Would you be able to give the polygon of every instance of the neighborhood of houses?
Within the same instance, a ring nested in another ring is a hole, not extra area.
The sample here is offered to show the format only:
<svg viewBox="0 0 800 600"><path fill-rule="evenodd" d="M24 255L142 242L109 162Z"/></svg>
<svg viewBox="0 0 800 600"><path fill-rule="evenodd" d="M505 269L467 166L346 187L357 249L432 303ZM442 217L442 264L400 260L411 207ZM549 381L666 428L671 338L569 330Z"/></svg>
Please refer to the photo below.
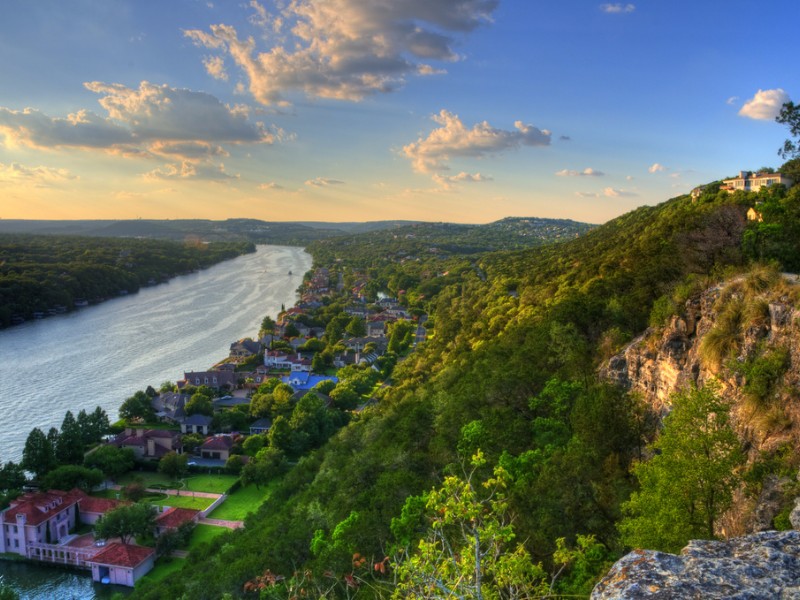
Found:
<svg viewBox="0 0 800 600"><path fill-rule="evenodd" d="M345 314L363 321L362 335L343 335L327 373L313 371L313 352L304 351L310 340L321 340L326 333L324 328L307 326L303 317L322 307L324 297L330 293L330 275L326 269L316 269L309 279L299 302L279 315L274 328L257 340L247 338L231 343L229 357L208 370L186 372L171 390L153 395L150 399L153 411L163 426L156 428L129 422L121 433L106 440L107 445L130 449L138 461L158 461L171 452L191 455L188 465L198 468L224 468L235 446L240 447L245 436L267 434L272 426L269 418L259 418L250 423L246 431L213 431L214 417L207 414L189 414L186 410L195 388L206 386L217 394L212 403L214 415L249 405L251 395L268 379L278 379L292 388L294 402L312 391L330 407L332 398L313 389L323 381L338 382L338 378L330 373L345 366L356 365L377 370L376 364L388 349L387 325L399 320L410 320L410 315L396 299L384 298L368 306L364 297L365 281L357 281L349 293L349 303L344 309ZM126 503L122 500L92 496L76 488L71 490L28 491L0 512L0 553L13 553L29 559L90 570L94 581L130 586L153 568L156 558L155 548L113 540L95 540L93 533L75 534L80 525L93 525L102 515ZM154 535L158 536L185 523L201 521L217 506L217 501L205 511L164 506L156 517ZM190 451L184 448L183 435L199 434L204 440ZM425 339L424 316L415 328L414 345ZM341 294L344 286L340 275L334 289Z"/></svg>

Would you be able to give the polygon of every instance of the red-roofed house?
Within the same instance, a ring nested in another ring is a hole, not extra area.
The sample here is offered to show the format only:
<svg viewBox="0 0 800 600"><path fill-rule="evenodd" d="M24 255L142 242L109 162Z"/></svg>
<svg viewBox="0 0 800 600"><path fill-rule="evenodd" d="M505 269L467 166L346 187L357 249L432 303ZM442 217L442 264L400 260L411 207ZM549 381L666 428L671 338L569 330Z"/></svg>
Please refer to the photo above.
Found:
<svg viewBox="0 0 800 600"><path fill-rule="evenodd" d="M159 536L169 530L176 529L182 525L192 521L197 522L200 517L200 511L193 509L174 507L170 507L159 515L155 520L156 530L156 535Z"/></svg>
<svg viewBox="0 0 800 600"><path fill-rule="evenodd" d="M155 559L155 549L131 544L111 543L87 562L91 567L93 580L102 583L108 583L133 587L137 580L153 568Z"/></svg>
<svg viewBox="0 0 800 600"><path fill-rule="evenodd" d="M103 515L107 512L123 505L130 504L128 502L112 499L89 496L85 496L78 501L79 509L79 520L83 523L93 525Z"/></svg>
<svg viewBox="0 0 800 600"><path fill-rule="evenodd" d="M16 553L27 557L29 544L55 542L69 534L76 526L78 513L77 506L79 500L87 495L79 489L68 491L52 490L46 493L27 493L12 501L9 507L1 513L2 530L0 534L0 552Z"/></svg>
<svg viewBox="0 0 800 600"><path fill-rule="evenodd" d="M110 443L118 447L132 449L136 457L140 459L159 459L172 450L182 454L182 446L179 433L174 431L136 429L128 428Z"/></svg>
<svg viewBox="0 0 800 600"><path fill-rule="evenodd" d="M230 456L230 451L234 444L233 438L229 435L217 435L209 438L203 443L200 449L203 458L227 461Z"/></svg>

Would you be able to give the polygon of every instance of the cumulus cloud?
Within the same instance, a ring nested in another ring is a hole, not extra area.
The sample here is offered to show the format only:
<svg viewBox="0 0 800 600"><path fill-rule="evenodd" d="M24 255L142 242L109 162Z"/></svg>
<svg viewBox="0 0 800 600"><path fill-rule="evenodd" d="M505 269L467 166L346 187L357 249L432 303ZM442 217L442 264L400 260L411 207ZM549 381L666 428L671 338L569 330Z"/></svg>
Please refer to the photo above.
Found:
<svg viewBox="0 0 800 600"><path fill-rule="evenodd" d="M619 189L611 187L606 187L603 191L603 195L607 197L631 197L639 195L634 192L622 189Z"/></svg>
<svg viewBox="0 0 800 600"><path fill-rule="evenodd" d="M585 168L584 170L580 171L571 170L565 169L559 171L554 174L561 177L591 177L604 176L605 174L604 172L596 170L592 168Z"/></svg>
<svg viewBox="0 0 800 600"><path fill-rule="evenodd" d="M284 187L274 182L266 182L268 183L263 183L258 186L258 189L263 190L280 190L284 189Z"/></svg>
<svg viewBox="0 0 800 600"><path fill-rule="evenodd" d="M726 104L731 105L733 105L737 103L739 99L739 97L737 96L731 96L726 100Z"/></svg>
<svg viewBox="0 0 800 600"><path fill-rule="evenodd" d="M493 177L477 173L473 174L465 172L461 172L453 176L445 176L438 174L433 175L433 180L444 189L451 189L461 183L480 183L489 181L493 181Z"/></svg>
<svg viewBox="0 0 800 600"><path fill-rule="evenodd" d="M227 173L222 164L215 164L195 163L188 161L183 161L180 163L171 163L158 168L143 175L146 180L178 180L199 179L224 182L233 179L238 179L239 175L232 175Z"/></svg>
<svg viewBox="0 0 800 600"><path fill-rule="evenodd" d="M630 3L626 4L618 3L606 3L601 5L600 6L600 10L606 13L613 14L632 13L635 9L635 5Z"/></svg>
<svg viewBox="0 0 800 600"><path fill-rule="evenodd" d="M658 172L662 172L666 169L665 168L664 166L658 163L654 163L648 168L648 172L652 174L654 174Z"/></svg>
<svg viewBox="0 0 800 600"><path fill-rule="evenodd" d="M514 122L515 130L505 130L494 128L485 121L476 124L471 128L467 128L456 114L443 110L431 118L442 127L433 130L425 137L403 147L402 153L411 160L414 169L419 172L430 172L449 169L448 162L455 157L466 157L479 158L524 146L548 146L551 140L551 133L519 121Z"/></svg>
<svg viewBox="0 0 800 600"><path fill-rule="evenodd" d="M207 73L216 79L226 81L228 80L228 75L225 69L224 60L221 56L210 56L203 59L203 63L206 69Z"/></svg>
<svg viewBox="0 0 800 600"><path fill-rule="evenodd" d="M274 14L253 0L248 4L254 12L249 21L261 29L267 48L258 48L253 37L242 38L232 25L214 24L207 30L187 30L183 33L197 45L229 56L242 72L250 93L262 104L286 104L286 93L299 92L314 97L359 100L376 93L390 92L402 86L408 75L437 73L428 61L458 61L454 36L463 35L490 21L499 0L409 0L390 2L383 0L300 0L277 4Z"/></svg>
<svg viewBox="0 0 800 600"><path fill-rule="evenodd" d="M318 177L313 179L305 181L305 185L313 187L323 187L335 185L341 185L346 182L340 180L322 177Z"/></svg>
<svg viewBox="0 0 800 600"><path fill-rule="evenodd" d="M47 187L59 183L78 179L78 177L70 173L67 169L42 166L30 167L17 163L6 164L0 163L0 183L19 183L32 184L37 187Z"/></svg>
<svg viewBox="0 0 800 600"><path fill-rule="evenodd" d="M745 103L739 111L738 115L758 120L774 120L778 115L783 104L790 101L789 95L782 89L778 88L769 90L758 90L754 97L747 101Z"/></svg>
<svg viewBox="0 0 800 600"><path fill-rule="evenodd" d="M126 158L151 159L167 159L170 163L149 173L148 178L198 178L221 179L229 177L221 166L212 162L228 155L225 145L253 144L272 144L287 137L281 129L268 129L263 123L251 121L250 108L241 105L229 106L210 94L143 82L136 88L99 82L84 83L86 89L101 95L98 102L107 112L107 117L85 110L70 114L66 118L49 116L35 109L27 108L21 111L0 107L0 135L7 145L20 145L43 149L73 148L102 151Z"/></svg>

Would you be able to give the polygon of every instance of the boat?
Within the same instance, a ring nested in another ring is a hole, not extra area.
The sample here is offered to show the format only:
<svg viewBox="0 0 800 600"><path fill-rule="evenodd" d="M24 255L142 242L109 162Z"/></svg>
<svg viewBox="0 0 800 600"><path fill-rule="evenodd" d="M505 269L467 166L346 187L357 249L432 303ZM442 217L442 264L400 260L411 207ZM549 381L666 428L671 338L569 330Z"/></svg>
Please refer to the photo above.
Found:
<svg viewBox="0 0 800 600"><path fill-rule="evenodd" d="M288 272L289 277L290 276L292 275L292 271L290 269Z"/></svg>

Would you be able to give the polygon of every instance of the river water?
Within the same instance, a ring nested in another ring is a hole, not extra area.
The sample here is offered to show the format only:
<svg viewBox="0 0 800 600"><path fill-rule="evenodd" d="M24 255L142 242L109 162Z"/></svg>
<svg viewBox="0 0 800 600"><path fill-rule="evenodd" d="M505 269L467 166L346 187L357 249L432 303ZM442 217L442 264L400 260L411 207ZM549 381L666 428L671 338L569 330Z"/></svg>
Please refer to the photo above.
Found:
<svg viewBox="0 0 800 600"><path fill-rule="evenodd" d="M60 427L65 411L93 410L99 404L115 422L121 402L138 390L183 378L183 371L204 370L228 355L230 344L240 338L257 335L262 320L267 314L275 318L282 305L292 306L304 272L311 268L311 256L298 247L259 246L257 252L226 261L203 271L179 277L157 286L142 289L137 293L73 312L0 330L0 461L20 460L25 439L32 428ZM38 581L43 578L26 565L10 565L0 561L0 580L20 589L21 598L95 598L89 578L62 571L83 585L57 593L29 589L28 580Z"/></svg>

